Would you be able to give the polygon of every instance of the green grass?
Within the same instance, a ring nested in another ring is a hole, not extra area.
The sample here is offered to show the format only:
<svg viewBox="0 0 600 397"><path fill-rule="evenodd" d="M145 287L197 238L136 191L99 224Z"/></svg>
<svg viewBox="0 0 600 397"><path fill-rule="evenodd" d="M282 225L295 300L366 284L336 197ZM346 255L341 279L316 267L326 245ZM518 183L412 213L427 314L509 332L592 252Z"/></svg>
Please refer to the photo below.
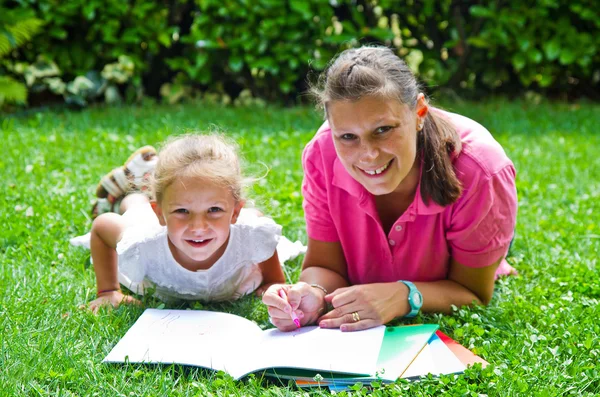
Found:
<svg viewBox="0 0 600 397"><path fill-rule="evenodd" d="M0 158L0 263L0 368L0 395L106 395L117 396L150 395L305 395L294 387L269 384L256 377L239 383L224 375L173 366L107 366L100 362L143 310L128 306L96 316L76 308L94 297L95 281L86 250L69 247L68 238L86 232L90 226L89 212L96 184L102 175L125 160L132 150L144 144L156 144L168 136L192 130L221 129L237 139L254 175L264 174L260 161L272 170L250 192L257 205L283 225L286 237L306 241L301 204L301 150L320 124L320 115L311 108L230 109L198 105L163 107L93 109L77 113L43 113L0 120L3 154ZM412 383L400 382L383 388L375 384L374 395L525 395L529 396L594 395L600 392L600 305L600 272L598 265L600 238L600 133L600 105L589 105L507 103L500 100L482 104L456 103L446 107L471 117L489 128L513 160L518 172L519 209L518 224L510 261L519 271L519 276L499 280L491 306L457 310L452 316L423 316L414 321L439 323L443 331L493 364L486 369L476 368L457 378L449 376ZM267 327L267 313L256 298L247 298L234 304L204 305L207 309L241 313ZM296 281L301 260L288 264L287 275ZM359 395L366 391L357 386L348 394ZM309 394L328 395L327 390L312 390ZM161 302L146 300L148 306L157 307Z"/></svg>

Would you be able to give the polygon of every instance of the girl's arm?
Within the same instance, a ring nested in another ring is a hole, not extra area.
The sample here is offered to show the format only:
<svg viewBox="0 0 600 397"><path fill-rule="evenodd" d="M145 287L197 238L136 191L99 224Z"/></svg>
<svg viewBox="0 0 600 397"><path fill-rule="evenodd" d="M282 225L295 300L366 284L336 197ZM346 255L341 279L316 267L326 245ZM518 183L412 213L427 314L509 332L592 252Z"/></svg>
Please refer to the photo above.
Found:
<svg viewBox="0 0 600 397"><path fill-rule="evenodd" d="M120 239L125 228L125 224L120 215L112 213L107 213L100 216L94 220L92 227L91 234L90 247L94 270L96 274L97 294L97 298L89 304L89 308L95 313L101 305L111 305L117 308L122 302L131 303L140 303L132 297L123 294L120 289L120 285L118 279L118 256L116 250L117 243Z"/></svg>
<svg viewBox="0 0 600 397"><path fill-rule="evenodd" d="M324 289L330 292L338 288L348 286L346 278L346 263L340 242L324 242L309 238L307 249L303 264L303 269L298 283L291 285L275 286L267 290L263 297L263 301L268 307L271 322L281 330L286 331L296 329L289 314L292 309L296 311L303 325L313 324L325 312L326 306ZM281 298L279 292L281 288L287 293L287 300Z"/></svg>
<svg viewBox="0 0 600 397"><path fill-rule="evenodd" d="M260 269L263 277L263 281L260 287L256 291L257 296L262 296L268 287L274 284L280 284L285 283L285 277L276 250L273 255L273 256L265 261L259 264Z"/></svg>

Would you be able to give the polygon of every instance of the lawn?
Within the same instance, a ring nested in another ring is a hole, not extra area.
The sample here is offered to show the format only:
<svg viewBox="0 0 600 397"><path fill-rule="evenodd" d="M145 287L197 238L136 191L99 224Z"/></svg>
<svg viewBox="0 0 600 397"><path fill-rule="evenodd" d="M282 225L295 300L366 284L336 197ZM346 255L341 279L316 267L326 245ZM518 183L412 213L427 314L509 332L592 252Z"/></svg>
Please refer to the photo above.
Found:
<svg viewBox="0 0 600 397"><path fill-rule="evenodd" d="M225 108L199 104L175 107L157 106L89 109L81 112L43 112L17 117L0 116L0 138L6 154L0 157L0 262L0 338L0 395L105 396L307 395L293 386L272 384L255 377L239 382L221 374L174 366L108 366L100 362L142 312L141 308L123 307L115 311L106 310L96 316L77 308L95 296L95 282L87 251L69 246L68 238L87 232L91 224L89 214L96 184L101 176L124 161L133 149L145 144L157 145L167 136L195 130L220 130L237 139L253 176L267 175L257 181L249 193L255 204L283 225L286 237L306 241L301 203L301 150L319 125L322 116L311 108ZM598 265L600 243L600 105L534 104L496 100L485 103L450 103L445 107L475 119L492 131L516 165L519 197L518 226L509 261L520 271L518 276L498 280L493 301L487 308L459 308L451 316L423 315L410 322L439 323L443 331L493 364L485 369L475 368L460 376L449 376L412 383L402 381L386 387L374 385L374 395L479 395L521 396L596 395L600 392L600 269ZM167 306L201 308L243 314L267 328L267 314L259 300L249 297L232 304ZM292 281L298 278L301 259L287 263L286 274ZM367 391L357 385L348 394L361 395ZM159 307L162 303L147 298L147 307ZM326 389L307 392L313 395L330 395Z"/></svg>

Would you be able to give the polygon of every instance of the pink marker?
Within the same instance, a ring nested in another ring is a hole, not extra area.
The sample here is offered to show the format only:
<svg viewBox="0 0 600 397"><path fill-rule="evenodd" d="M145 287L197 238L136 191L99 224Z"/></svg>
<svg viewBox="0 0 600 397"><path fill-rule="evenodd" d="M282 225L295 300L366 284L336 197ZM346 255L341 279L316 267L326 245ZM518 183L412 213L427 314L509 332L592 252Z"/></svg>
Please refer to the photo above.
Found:
<svg viewBox="0 0 600 397"><path fill-rule="evenodd" d="M298 329L299 328L301 327L300 321L296 313L292 310L290 314L292 320ZM279 296L283 299L287 301L287 297L285 291L282 289L280 289L279 292ZM289 305L289 300L288 303Z"/></svg>

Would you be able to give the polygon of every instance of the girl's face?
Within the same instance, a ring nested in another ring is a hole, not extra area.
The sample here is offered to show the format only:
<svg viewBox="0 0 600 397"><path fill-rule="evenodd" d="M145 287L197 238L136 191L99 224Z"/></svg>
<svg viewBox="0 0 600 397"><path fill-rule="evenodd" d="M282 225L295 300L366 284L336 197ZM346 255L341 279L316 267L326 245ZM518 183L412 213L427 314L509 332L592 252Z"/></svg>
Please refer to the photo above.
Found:
<svg viewBox="0 0 600 397"><path fill-rule="evenodd" d="M417 130L420 120L417 116L417 111L425 106L425 111L421 110L423 116L427 111L424 96L420 93L417 108L412 111L408 106L397 101L372 96L364 97L357 101L334 101L327 105L328 119L332 131L334 143L338 157L349 174L373 195L382 195L406 189L410 190L412 186L403 186L404 181L414 183L414 178L406 178L415 165L417 142Z"/></svg>
<svg viewBox="0 0 600 397"><path fill-rule="evenodd" d="M227 245L231 224L235 223L244 203L236 202L230 190L226 188L200 178L186 178L176 181L165 189L161 203L155 203L153 207L162 226L166 225L171 251L176 261L186 268L191 270L206 269L213 265L222 255Z"/></svg>

